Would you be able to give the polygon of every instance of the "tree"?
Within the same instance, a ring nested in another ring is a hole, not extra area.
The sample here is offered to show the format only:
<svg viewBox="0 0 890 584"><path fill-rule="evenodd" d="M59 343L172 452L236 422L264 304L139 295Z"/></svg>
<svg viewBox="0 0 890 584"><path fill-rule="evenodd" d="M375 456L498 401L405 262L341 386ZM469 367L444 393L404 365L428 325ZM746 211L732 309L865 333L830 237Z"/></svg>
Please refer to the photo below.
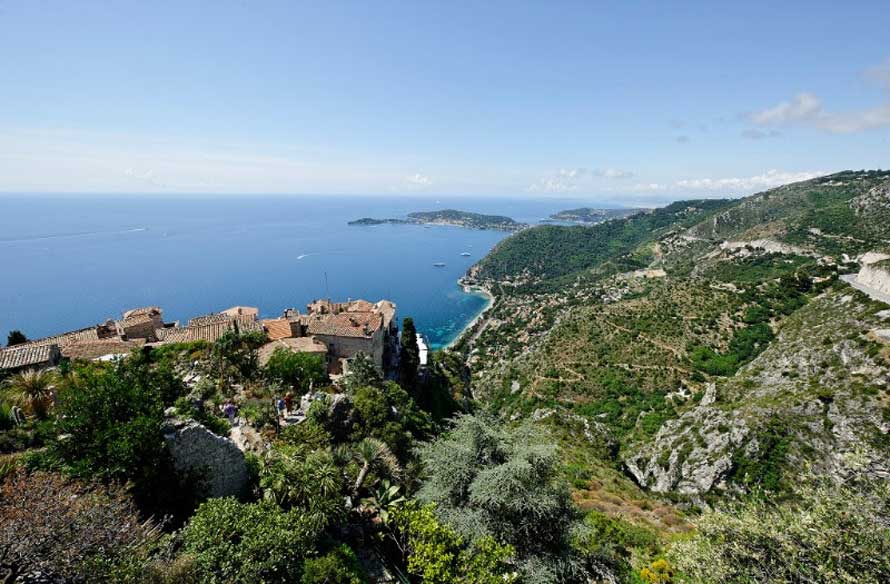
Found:
<svg viewBox="0 0 890 584"><path fill-rule="evenodd" d="M410 388L414 385L420 363L419 350L416 336L417 334L412 317L406 317L403 321L400 343L400 359L399 363L400 369L400 381L405 388Z"/></svg>
<svg viewBox="0 0 890 584"><path fill-rule="evenodd" d="M379 387L383 384L383 379L378 370L369 356L363 352L359 352L349 361L348 372L345 378L345 387L348 392L353 392L357 389L363 387Z"/></svg>
<svg viewBox="0 0 890 584"><path fill-rule="evenodd" d="M7 342L7 346L10 347L23 344L27 342L28 340L26 336L22 331L18 330L13 330L8 333Z"/></svg>
<svg viewBox="0 0 890 584"><path fill-rule="evenodd" d="M511 565L514 554L512 546L498 544L490 535L468 545L451 527L439 521L435 513L435 506L430 504L421 506L414 500L392 511L393 540L401 552L409 573L419 577L426 584L448 584L456 582L466 584L499 584L517 582L518 575Z"/></svg>
<svg viewBox="0 0 890 584"><path fill-rule="evenodd" d="M420 458L429 476L417 495L422 502L434 503L439 517L469 542L476 543L487 537L514 547L518 566L526 579L545 582L582 582L588 579L589 557L573 548L574 537L583 527L580 513L572 502L567 485L557 479L558 459L555 448L531 424L509 429L475 416L465 415L457 418L453 429L435 441L420 447Z"/></svg>
<svg viewBox="0 0 890 584"><path fill-rule="evenodd" d="M37 418L41 420L46 418L52 401L55 378L53 374L45 371L27 370L10 377L3 381L2 387L5 397L11 402L24 408Z"/></svg>
<svg viewBox="0 0 890 584"><path fill-rule="evenodd" d="M325 527L318 517L305 515L296 509L285 511L272 502L242 503L233 498L217 498L202 503L183 532L184 550L194 556L201 582L209 583L246 582L262 582L268 584L287 584L301 581L304 558L314 554L316 544Z"/></svg>
<svg viewBox="0 0 890 584"><path fill-rule="evenodd" d="M286 510L296 509L312 517L322 525L329 525L344 517L345 511L343 496L345 489L343 474L335 463L329 450L317 450L308 452L304 449L291 447L282 444L272 450L262 462L259 475L259 483L264 499L271 501Z"/></svg>
<svg viewBox="0 0 890 584"><path fill-rule="evenodd" d="M261 332L242 333L237 330L229 330L219 337L212 346L212 354L219 368L220 379L230 374L239 379L252 379L258 371L258 356L257 351L266 341L266 335Z"/></svg>
<svg viewBox="0 0 890 584"><path fill-rule="evenodd" d="M397 459L385 443L375 438L365 438L354 447L353 454L354 459L359 465L359 470L353 488L353 496L358 494L371 470L379 470L397 479L401 472L401 467Z"/></svg>
<svg viewBox="0 0 890 584"><path fill-rule="evenodd" d="M421 439L427 435L431 428L431 421L428 415L418 408L407 392L394 382L386 382L381 388L371 387L363 387L354 391L351 399L357 419L350 435L351 440L356 442L366 437L372 437L382 440L402 461L407 457L416 439Z"/></svg>
<svg viewBox="0 0 890 584"><path fill-rule="evenodd" d="M133 503L122 487L113 485L104 486L71 479L57 473L31 472L20 469L13 472L0 483L0 571L5 571L5 582L16 582L19 575L26 572L40 572L49 581L83 582L118 581L123 572L137 575L147 563L149 550L159 537L159 527L151 521L142 521Z"/></svg>
<svg viewBox="0 0 890 584"><path fill-rule="evenodd" d="M310 387L327 383L328 379L324 358L316 354L296 352L280 347L274 351L265 367L265 376L271 380L279 382L301 392L308 391Z"/></svg>

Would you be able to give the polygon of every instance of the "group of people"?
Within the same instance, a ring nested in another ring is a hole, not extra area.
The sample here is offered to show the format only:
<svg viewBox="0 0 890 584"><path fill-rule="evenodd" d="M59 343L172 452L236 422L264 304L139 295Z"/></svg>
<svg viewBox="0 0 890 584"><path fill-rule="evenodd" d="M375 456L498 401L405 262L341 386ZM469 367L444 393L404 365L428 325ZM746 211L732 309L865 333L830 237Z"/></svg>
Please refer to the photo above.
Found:
<svg viewBox="0 0 890 584"><path fill-rule="evenodd" d="M276 409L279 417L284 417L292 411L294 397L292 392L288 392L282 397L276 397L275 400Z"/></svg>

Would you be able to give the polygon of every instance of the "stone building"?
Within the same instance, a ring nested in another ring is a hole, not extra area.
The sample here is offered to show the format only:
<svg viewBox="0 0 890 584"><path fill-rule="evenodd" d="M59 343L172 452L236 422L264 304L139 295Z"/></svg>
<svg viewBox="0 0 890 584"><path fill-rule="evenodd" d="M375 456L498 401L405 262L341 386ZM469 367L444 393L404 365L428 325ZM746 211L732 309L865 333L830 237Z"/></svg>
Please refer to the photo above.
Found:
<svg viewBox="0 0 890 584"><path fill-rule="evenodd" d="M38 345L28 343L0 349L0 370L11 373L32 369L37 370L49 368L58 364L62 356L59 346L55 344Z"/></svg>

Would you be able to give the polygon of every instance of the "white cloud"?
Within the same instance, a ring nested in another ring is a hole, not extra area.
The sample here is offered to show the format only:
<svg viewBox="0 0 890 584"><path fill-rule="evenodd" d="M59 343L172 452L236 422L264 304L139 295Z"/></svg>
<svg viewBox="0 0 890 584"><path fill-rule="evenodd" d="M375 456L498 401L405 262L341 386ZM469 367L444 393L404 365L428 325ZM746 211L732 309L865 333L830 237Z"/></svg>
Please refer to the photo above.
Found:
<svg viewBox="0 0 890 584"><path fill-rule="evenodd" d="M597 170L593 173L595 176L613 179L619 179L630 178L634 176L634 172L619 169L611 168L607 168L605 169Z"/></svg>
<svg viewBox="0 0 890 584"><path fill-rule="evenodd" d="M712 178L687 179L676 181L673 186L675 190L702 190L722 192L747 193L772 188L790 183L812 179L827 173L821 171L813 172L786 172L773 169L762 174L753 176L712 179Z"/></svg>
<svg viewBox="0 0 890 584"><path fill-rule="evenodd" d="M783 126L800 125L812 127L831 133L840 134L854 133L872 129L890 126L890 95L887 101L871 108L848 112L832 112L825 109L821 99L812 93L805 92L797 95L790 101L786 101L772 107L748 114L749 121L759 126ZM865 71L865 78L880 85L890 93L890 58L883 63Z"/></svg>
<svg viewBox="0 0 890 584"><path fill-rule="evenodd" d="M742 137L753 140L760 140L780 137L782 133L775 129L763 130L755 128L747 128L740 133Z"/></svg>
<svg viewBox="0 0 890 584"><path fill-rule="evenodd" d="M594 188L594 178L618 179L625 179L635 176L633 172L625 170L613 168L597 169L592 171L585 168L563 168L551 175L542 178L527 188L528 192L553 193L570 193L578 191L583 187L588 188Z"/></svg>
<svg viewBox="0 0 890 584"><path fill-rule="evenodd" d="M415 186L424 187L429 186L433 183L432 179L428 176L420 173L416 173L413 175L409 176L405 179L408 184Z"/></svg>

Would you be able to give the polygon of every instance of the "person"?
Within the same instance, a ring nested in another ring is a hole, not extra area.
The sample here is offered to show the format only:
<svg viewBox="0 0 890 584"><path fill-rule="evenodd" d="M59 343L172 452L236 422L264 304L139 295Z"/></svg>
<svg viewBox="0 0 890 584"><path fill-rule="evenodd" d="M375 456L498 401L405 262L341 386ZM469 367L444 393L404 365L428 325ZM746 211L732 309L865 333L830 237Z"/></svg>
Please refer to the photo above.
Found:
<svg viewBox="0 0 890 584"><path fill-rule="evenodd" d="M224 406L223 411L229 420L231 425L234 426L238 408L231 400L227 400Z"/></svg>
<svg viewBox="0 0 890 584"><path fill-rule="evenodd" d="M278 397L277 399L276 397L276 404L279 416L283 417L285 414L285 402L282 398Z"/></svg>
<svg viewBox="0 0 890 584"><path fill-rule="evenodd" d="M288 413L292 410L293 396L293 392L287 392L284 397L285 408L285 412Z"/></svg>

